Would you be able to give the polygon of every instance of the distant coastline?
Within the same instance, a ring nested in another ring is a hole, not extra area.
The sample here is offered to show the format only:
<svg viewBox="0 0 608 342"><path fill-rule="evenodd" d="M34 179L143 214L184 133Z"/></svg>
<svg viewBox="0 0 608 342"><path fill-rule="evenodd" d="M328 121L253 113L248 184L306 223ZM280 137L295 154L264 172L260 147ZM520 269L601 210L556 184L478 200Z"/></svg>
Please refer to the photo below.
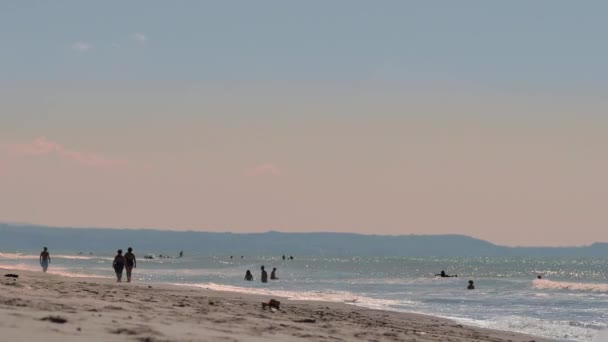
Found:
<svg viewBox="0 0 608 342"><path fill-rule="evenodd" d="M52 246L54 250L76 251L74 250L91 251L114 250L117 241L129 241L140 249L160 251L198 250L213 255L229 253L265 255L278 254L302 255L345 256L359 255L364 256L409 257L598 257L608 257L608 243L596 243L585 246L561 247L510 247L497 245L490 242L463 235L365 235L350 233L290 233L271 231L263 233L228 233L160 230L152 229L71 228L53 227L23 224L14 224L0 223L0 249L9 251L26 250L36 250L45 245Z"/></svg>

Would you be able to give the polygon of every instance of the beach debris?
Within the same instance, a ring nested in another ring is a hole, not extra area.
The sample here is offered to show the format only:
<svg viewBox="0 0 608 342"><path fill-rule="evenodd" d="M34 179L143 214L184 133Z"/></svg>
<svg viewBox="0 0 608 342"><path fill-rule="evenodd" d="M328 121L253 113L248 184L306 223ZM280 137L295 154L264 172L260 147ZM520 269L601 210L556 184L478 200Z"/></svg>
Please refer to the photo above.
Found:
<svg viewBox="0 0 608 342"><path fill-rule="evenodd" d="M121 335L121 334L128 335L137 335L138 333L138 331L134 329L124 328L119 328L109 331L114 334Z"/></svg>
<svg viewBox="0 0 608 342"><path fill-rule="evenodd" d="M66 323L67 321L68 320L60 316L48 316L41 319L43 321L49 321L53 323L62 324Z"/></svg>
<svg viewBox="0 0 608 342"><path fill-rule="evenodd" d="M280 310L280 301L274 300L275 299L270 299L268 303L264 302L262 304L262 308L265 309L267 308Z"/></svg>
<svg viewBox="0 0 608 342"><path fill-rule="evenodd" d="M299 323L316 323L316 319L303 319L299 320L294 320L294 322Z"/></svg>
<svg viewBox="0 0 608 342"><path fill-rule="evenodd" d="M3 276L11 278L17 278L20 276L16 274L6 274Z"/></svg>
<svg viewBox="0 0 608 342"><path fill-rule="evenodd" d="M123 310L123 307L114 305L108 305L103 307L105 308L103 309L114 310Z"/></svg>

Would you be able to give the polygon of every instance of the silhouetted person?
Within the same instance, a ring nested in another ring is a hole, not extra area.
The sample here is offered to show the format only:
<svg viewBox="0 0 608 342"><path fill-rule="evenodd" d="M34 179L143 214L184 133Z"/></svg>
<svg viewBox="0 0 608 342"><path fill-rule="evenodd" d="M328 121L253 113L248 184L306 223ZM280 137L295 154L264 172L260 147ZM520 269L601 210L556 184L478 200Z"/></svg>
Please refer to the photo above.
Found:
<svg viewBox="0 0 608 342"><path fill-rule="evenodd" d="M51 258L49 253L47 247L43 247L43 251L40 253L40 257L39 258L40 264L43 270L43 272L47 272L48 267L51 262Z"/></svg>
<svg viewBox="0 0 608 342"><path fill-rule="evenodd" d="M475 288L473 280L469 280L469 284L467 288L469 290L474 290Z"/></svg>
<svg viewBox="0 0 608 342"><path fill-rule="evenodd" d="M230 256L230 259L233 259L233 256Z"/></svg>
<svg viewBox="0 0 608 342"><path fill-rule="evenodd" d="M125 266L125 258L122 254L122 250L120 248L117 252L117 254L114 259L113 263L113 267L115 271L117 278L117 282L121 282L122 277L122 273Z"/></svg>
<svg viewBox="0 0 608 342"><path fill-rule="evenodd" d="M182 258L183 257L183 253L185 252L181 251L180 250L179 257Z"/></svg>
<svg viewBox="0 0 608 342"><path fill-rule="evenodd" d="M291 255L289 259L291 260L294 260L294 257L292 256Z"/></svg>
<svg viewBox="0 0 608 342"><path fill-rule="evenodd" d="M285 260L286 258L286 257L284 254L282 257L282 260Z"/></svg>
<svg viewBox="0 0 608 342"><path fill-rule="evenodd" d="M447 275L443 269L440 274L436 274L435 276L439 276L443 278L450 277L457 277L457 275Z"/></svg>
<svg viewBox="0 0 608 342"><path fill-rule="evenodd" d="M245 277L246 282L247 281L253 281L254 279L252 274L249 269L248 271L247 269Z"/></svg>
<svg viewBox="0 0 608 342"><path fill-rule="evenodd" d="M272 280L276 280L280 279L276 276L276 268L273 268L272 272L271 273L270 279Z"/></svg>
<svg viewBox="0 0 608 342"><path fill-rule="evenodd" d="M125 259L127 282L131 282L131 273L133 268L136 268L136 258L134 254L132 252L133 248L129 247L127 252L124 257Z"/></svg>
<svg viewBox="0 0 608 342"><path fill-rule="evenodd" d="M261 282L263 283L267 283L268 277L266 270L265 272L265 267L263 266L261 266Z"/></svg>

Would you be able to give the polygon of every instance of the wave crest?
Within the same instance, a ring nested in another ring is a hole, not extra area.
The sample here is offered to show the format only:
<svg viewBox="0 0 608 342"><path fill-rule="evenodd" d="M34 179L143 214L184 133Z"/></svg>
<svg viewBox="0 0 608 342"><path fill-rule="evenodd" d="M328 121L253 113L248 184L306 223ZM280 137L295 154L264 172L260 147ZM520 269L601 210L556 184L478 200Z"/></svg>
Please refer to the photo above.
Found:
<svg viewBox="0 0 608 342"><path fill-rule="evenodd" d="M603 292L608 292L608 284L594 283L582 283L572 282L554 281L543 279L537 279L533 281L533 287L536 289L548 289L563 290L580 291Z"/></svg>

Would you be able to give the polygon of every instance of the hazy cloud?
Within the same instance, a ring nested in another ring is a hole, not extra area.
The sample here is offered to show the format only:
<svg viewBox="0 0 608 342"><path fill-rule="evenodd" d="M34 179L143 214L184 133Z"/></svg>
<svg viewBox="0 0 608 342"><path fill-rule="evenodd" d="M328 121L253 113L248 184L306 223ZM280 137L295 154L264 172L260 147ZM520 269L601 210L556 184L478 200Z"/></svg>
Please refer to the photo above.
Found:
<svg viewBox="0 0 608 342"><path fill-rule="evenodd" d="M94 47L90 44L85 42L80 41L78 42L74 42L76 43L72 44L72 49L81 52L85 52L90 50Z"/></svg>
<svg viewBox="0 0 608 342"><path fill-rule="evenodd" d="M45 137L40 137L29 143L23 144L6 144L0 145L0 151L14 156L38 156L55 155L67 160L73 161L83 165L94 167L108 167L126 165L128 161L121 159L109 158L95 153L78 151L67 148L60 144Z"/></svg>
<svg viewBox="0 0 608 342"><path fill-rule="evenodd" d="M141 33L135 33L131 35L131 37L132 39L141 44L143 44L147 42L148 41L148 37L145 34Z"/></svg>
<svg viewBox="0 0 608 342"><path fill-rule="evenodd" d="M282 171L275 165L271 163L266 163L257 166L246 171L245 174L249 176L258 176L267 175L277 177L282 175Z"/></svg>

